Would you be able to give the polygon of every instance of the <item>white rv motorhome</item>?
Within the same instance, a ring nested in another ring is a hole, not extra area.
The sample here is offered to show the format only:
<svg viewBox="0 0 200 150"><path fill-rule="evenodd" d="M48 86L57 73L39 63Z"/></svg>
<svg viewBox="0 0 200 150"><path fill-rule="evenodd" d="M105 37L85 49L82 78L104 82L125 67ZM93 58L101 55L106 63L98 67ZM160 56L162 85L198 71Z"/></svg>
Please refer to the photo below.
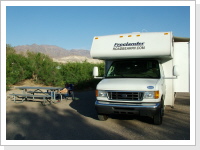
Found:
<svg viewBox="0 0 200 150"><path fill-rule="evenodd" d="M98 114L98 118L101 120L107 120L109 114L121 114L147 116L152 117L154 124L162 124L162 120L164 113L164 109L166 105L174 107L175 95L176 92L189 92L189 38L174 37L172 32L150 32L136 33L132 33L94 37L90 53L92 58L97 59L105 60L105 73L104 77L98 77L98 68L94 66L93 72L93 76L98 79L102 79L98 84L96 88L96 98L95 107Z"/></svg>

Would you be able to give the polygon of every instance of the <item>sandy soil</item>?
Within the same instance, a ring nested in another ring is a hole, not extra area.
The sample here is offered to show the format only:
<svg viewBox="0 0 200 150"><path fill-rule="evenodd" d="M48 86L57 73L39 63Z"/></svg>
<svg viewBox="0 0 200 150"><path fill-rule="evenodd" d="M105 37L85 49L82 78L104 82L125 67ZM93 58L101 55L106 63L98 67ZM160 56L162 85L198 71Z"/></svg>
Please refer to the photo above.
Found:
<svg viewBox="0 0 200 150"><path fill-rule="evenodd" d="M12 97L8 94L16 93L20 93L23 91L13 88L16 86L43 86L45 85L35 84L30 79L12 87L11 91L7 91L6 108L6 139L9 140L59 140L190 140L190 93L178 93L174 108L166 107L165 114L162 125L159 126L153 125L151 119L145 117L127 116L119 116L111 115L107 121L99 121L94 107L95 99L95 90L85 91L75 91L75 96L78 100L64 100L60 103L44 106L39 102L29 102L25 101L24 103L17 104L13 102Z"/></svg>

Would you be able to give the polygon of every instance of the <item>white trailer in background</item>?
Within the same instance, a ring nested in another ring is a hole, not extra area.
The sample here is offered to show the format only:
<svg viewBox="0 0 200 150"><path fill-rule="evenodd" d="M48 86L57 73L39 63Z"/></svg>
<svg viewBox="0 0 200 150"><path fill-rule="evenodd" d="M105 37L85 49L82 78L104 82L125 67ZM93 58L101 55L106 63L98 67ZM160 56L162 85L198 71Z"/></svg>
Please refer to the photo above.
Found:
<svg viewBox="0 0 200 150"><path fill-rule="evenodd" d="M174 108L175 94L177 92L189 92L189 38L174 37L172 32L146 32L142 33L132 33L94 37L90 53L92 58L97 59L105 60L105 77L98 77L98 68L94 66L93 74L95 78L102 79L96 87L96 98L95 107L98 114L98 118L101 120L106 120L109 114L120 114L148 116L152 117L154 124L161 124L164 111L165 105L169 105Z"/></svg>

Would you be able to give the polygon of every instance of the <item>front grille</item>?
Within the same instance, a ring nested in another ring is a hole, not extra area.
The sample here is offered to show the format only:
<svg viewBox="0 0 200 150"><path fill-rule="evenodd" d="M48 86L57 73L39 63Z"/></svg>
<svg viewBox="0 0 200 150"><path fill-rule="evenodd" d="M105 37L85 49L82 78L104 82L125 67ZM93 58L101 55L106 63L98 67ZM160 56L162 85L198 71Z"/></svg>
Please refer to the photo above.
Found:
<svg viewBox="0 0 200 150"><path fill-rule="evenodd" d="M116 92L112 91L114 92L108 92L108 99L111 100L130 100L137 101L141 101L143 97L143 92Z"/></svg>

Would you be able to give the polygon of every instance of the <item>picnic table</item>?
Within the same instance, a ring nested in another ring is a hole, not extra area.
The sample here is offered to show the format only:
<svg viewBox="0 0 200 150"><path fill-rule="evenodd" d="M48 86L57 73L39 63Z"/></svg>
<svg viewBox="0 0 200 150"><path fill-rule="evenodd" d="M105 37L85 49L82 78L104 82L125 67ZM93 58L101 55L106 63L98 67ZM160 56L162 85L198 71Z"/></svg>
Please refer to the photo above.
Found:
<svg viewBox="0 0 200 150"><path fill-rule="evenodd" d="M21 94L16 94L14 93L9 95L12 95L14 99L14 102L17 103L23 103L25 99L26 100L30 99L35 100L35 98L39 99L43 99L42 104L45 105L48 101L51 105L52 101L53 103L57 103L62 101L62 95L59 91L63 89L62 87L33 87L24 86L20 87L14 87L23 91L22 92ZM56 95L59 94L60 99L58 100L56 100ZM19 102L17 102L16 97L21 98L21 101Z"/></svg>

